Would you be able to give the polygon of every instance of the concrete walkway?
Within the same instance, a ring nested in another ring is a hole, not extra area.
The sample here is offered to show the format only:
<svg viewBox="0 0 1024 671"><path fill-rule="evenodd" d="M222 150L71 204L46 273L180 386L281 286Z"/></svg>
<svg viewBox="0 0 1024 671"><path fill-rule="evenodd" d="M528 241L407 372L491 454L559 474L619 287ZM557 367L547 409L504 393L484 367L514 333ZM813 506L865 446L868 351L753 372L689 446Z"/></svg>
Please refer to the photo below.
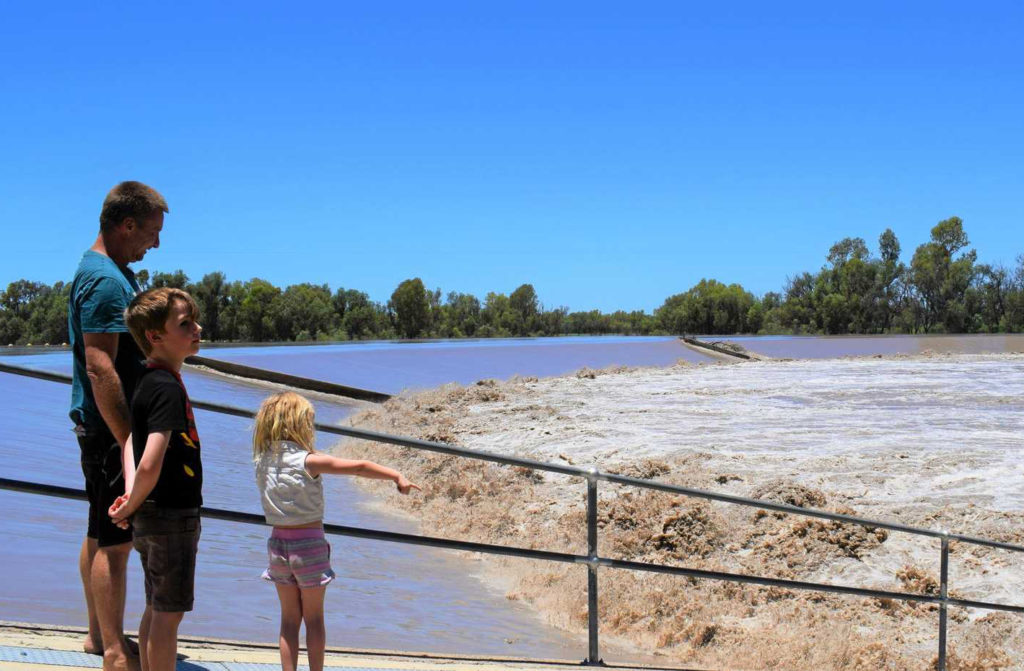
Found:
<svg viewBox="0 0 1024 671"><path fill-rule="evenodd" d="M82 628L0 621L0 669L15 671L72 671L102 668L101 657L82 652L82 643L86 630ZM509 669L520 671L551 671L579 666L579 661L522 661L510 658L444 657L438 655L345 649L329 647L325 661L325 669L344 669L350 671L376 671L390 669L413 671L495 671ZM178 671L273 671L280 668L279 655L276 645L191 637L182 637L179 641ZM300 665L304 669L305 653L300 655Z"/></svg>

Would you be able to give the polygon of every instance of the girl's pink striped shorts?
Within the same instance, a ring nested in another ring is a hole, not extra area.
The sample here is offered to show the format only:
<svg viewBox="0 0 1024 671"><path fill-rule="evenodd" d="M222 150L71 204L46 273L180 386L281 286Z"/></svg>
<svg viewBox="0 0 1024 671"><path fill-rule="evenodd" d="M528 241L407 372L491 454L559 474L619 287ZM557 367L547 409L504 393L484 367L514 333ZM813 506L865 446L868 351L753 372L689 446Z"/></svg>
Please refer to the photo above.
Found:
<svg viewBox="0 0 1024 671"><path fill-rule="evenodd" d="M280 584L296 585L301 588L312 588L326 585L336 577L330 565L330 546L325 537L322 527L289 529L274 528L267 544L269 565L262 578Z"/></svg>

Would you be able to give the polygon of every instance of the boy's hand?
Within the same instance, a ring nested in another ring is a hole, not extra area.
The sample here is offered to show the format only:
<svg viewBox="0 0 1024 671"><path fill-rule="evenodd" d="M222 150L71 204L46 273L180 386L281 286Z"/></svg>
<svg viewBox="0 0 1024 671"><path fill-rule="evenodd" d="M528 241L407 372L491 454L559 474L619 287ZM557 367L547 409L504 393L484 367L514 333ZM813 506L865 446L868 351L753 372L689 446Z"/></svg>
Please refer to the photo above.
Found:
<svg viewBox="0 0 1024 671"><path fill-rule="evenodd" d="M404 495L409 494L412 489L421 490L419 486L407 480L404 476L400 476L396 483L397 488L400 493Z"/></svg>
<svg viewBox="0 0 1024 671"><path fill-rule="evenodd" d="M115 525L122 529L127 529L129 526L127 511L127 504L131 495L128 492L116 498L114 502L108 510L108 514Z"/></svg>

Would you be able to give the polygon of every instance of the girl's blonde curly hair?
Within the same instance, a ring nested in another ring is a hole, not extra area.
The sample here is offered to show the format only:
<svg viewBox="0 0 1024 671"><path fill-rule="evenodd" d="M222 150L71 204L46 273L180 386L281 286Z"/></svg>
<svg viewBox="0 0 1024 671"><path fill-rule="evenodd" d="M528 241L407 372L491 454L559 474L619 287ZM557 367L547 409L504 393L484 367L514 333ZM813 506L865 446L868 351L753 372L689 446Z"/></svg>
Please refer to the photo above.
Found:
<svg viewBox="0 0 1024 671"><path fill-rule="evenodd" d="M315 412L311 403L300 395L293 392L283 392L270 396L264 400L256 416L253 434L253 456L256 461L277 442L286 440L294 442L310 452L314 451L315 432L314 425Z"/></svg>

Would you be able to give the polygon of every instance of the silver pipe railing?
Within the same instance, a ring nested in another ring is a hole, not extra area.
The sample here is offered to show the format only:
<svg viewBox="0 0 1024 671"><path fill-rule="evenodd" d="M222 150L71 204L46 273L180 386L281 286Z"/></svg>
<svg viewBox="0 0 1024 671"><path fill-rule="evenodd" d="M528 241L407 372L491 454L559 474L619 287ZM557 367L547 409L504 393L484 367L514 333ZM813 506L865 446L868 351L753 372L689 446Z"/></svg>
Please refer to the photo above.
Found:
<svg viewBox="0 0 1024 671"><path fill-rule="evenodd" d="M587 569L588 615L588 654L583 664L603 666L599 649L598 568L604 567L797 590L839 594L900 601L937 604L939 609L938 654L937 671L946 671L947 625L947 606L1024 613L1024 606L949 597L948 587L949 543L953 541L1023 553L1023 546L939 530L919 528L888 521L876 520L696 489L602 472L595 468L583 468L502 455L435 442L354 428L316 423L315 428L321 432L507 465L583 478L587 485L587 555L582 555L480 543L330 524L324 524L325 532L343 536L564 563L585 564ZM863 588L698 569L601 557L598 552L598 485L600 481L784 513L816 518L940 539L940 582L938 595ZM0 478L0 489L83 500L87 497L84 491L52 485ZM265 526L263 515L203 507L202 515L210 518ZM0 372L67 384L71 382L70 376L0 363ZM247 409L192 399L193 408L245 418L254 418L256 413Z"/></svg>

